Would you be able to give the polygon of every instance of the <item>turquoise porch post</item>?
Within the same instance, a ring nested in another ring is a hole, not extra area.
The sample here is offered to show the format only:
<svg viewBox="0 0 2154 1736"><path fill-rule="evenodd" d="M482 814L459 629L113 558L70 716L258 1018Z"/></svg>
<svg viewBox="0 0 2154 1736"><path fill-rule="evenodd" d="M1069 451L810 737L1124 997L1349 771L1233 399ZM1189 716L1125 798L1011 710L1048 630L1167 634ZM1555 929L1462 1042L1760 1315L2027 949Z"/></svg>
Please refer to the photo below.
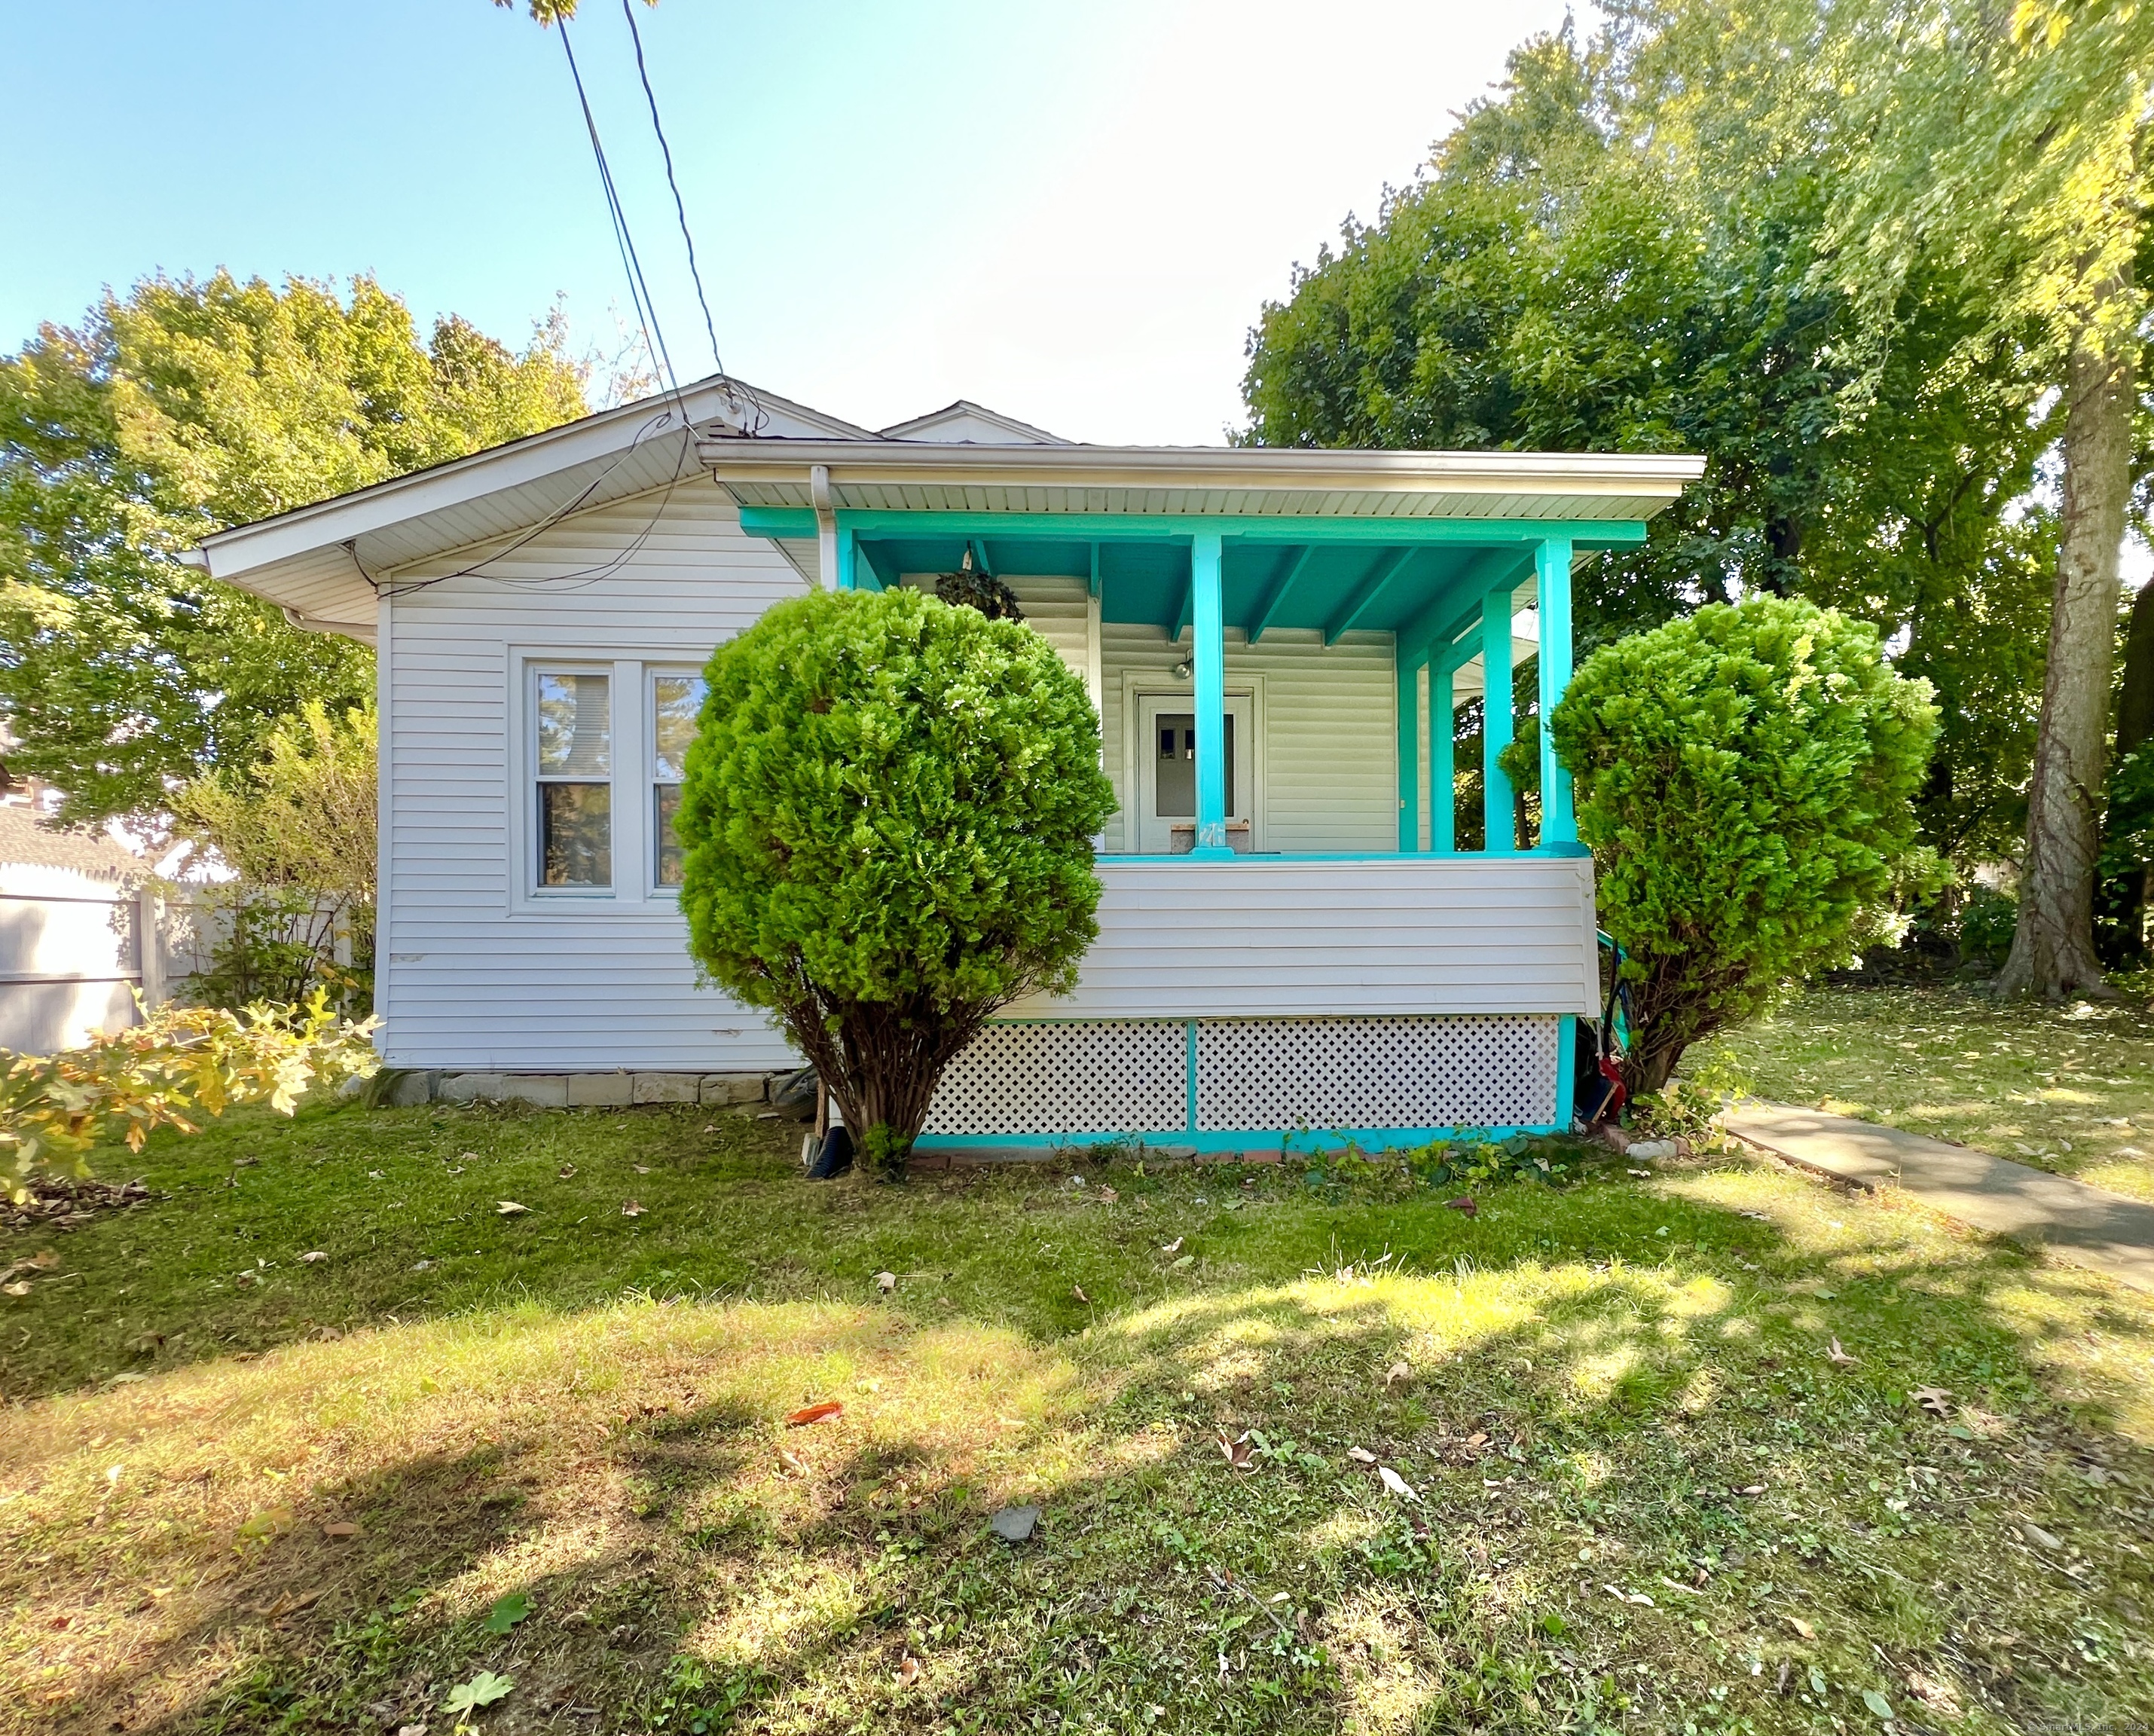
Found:
<svg viewBox="0 0 2154 1736"><path fill-rule="evenodd" d="M1223 648L1223 615L1221 534L1217 531L1200 530L1192 539L1191 593L1197 758L1195 855L1222 856L1230 853L1226 829L1229 798L1225 784Z"/></svg>
<svg viewBox="0 0 2154 1736"><path fill-rule="evenodd" d="M1498 763L1500 755L1513 739L1514 723L1512 705L1512 592L1508 583L1484 593L1482 614L1482 654L1483 670L1484 850L1492 854L1510 853L1516 850L1514 794L1511 782Z"/></svg>
<svg viewBox="0 0 2154 1736"><path fill-rule="evenodd" d="M1449 854L1455 850L1455 749L1454 670L1447 656L1438 654L1430 659L1430 742L1429 797L1431 806L1431 847L1433 853Z"/></svg>
<svg viewBox="0 0 2154 1736"><path fill-rule="evenodd" d="M1554 711L1561 700L1572 671L1572 642L1570 585L1571 539L1566 537L1549 537L1539 542L1536 552L1539 636L1538 668L1542 799L1541 844L1574 844L1577 838L1571 777L1555 756L1551 724Z"/></svg>
<svg viewBox="0 0 2154 1736"><path fill-rule="evenodd" d="M1402 854L1419 851L1418 682L1420 661L1401 651L1395 654L1396 684L1398 817L1398 848Z"/></svg>

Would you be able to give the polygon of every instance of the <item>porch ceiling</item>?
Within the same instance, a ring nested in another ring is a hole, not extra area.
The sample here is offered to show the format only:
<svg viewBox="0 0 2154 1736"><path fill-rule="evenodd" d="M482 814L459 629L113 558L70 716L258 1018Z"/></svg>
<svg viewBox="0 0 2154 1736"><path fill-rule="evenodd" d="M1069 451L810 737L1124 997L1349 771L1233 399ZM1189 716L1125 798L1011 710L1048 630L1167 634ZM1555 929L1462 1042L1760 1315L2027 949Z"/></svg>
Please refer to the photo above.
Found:
<svg viewBox="0 0 2154 1736"><path fill-rule="evenodd" d="M1222 623L1256 641L1273 629L1316 630L1331 642L1348 631L1388 631L1412 644L1434 636L1498 585L1519 585L1533 574L1534 545L1514 541L1494 545L1270 543L1231 539L1222 547ZM862 534L858 544L862 560L886 585L906 575L955 571L969 549L976 564L993 573L1096 580L1105 621L1155 625L1173 636L1189 623L1192 606L1190 549L1187 539L1083 540L1025 536L904 535L884 537Z"/></svg>

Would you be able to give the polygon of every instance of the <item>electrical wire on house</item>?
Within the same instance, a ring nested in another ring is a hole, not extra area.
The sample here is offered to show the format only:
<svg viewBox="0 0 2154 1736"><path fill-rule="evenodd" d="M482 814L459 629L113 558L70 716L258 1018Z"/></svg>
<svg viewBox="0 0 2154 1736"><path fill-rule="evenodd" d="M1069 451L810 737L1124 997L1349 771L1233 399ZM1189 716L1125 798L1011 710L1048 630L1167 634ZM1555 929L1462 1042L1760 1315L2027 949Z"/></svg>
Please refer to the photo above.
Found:
<svg viewBox="0 0 2154 1736"><path fill-rule="evenodd" d="M636 316L656 379L662 381L675 406L645 422L623 451L579 492L506 544L471 564L409 582L384 581L368 572L354 542L345 545L353 563L377 595L394 599L462 578L477 578L514 590L574 590L590 587L621 569L644 548L662 519L678 484L693 471L694 427L601 139L564 20L557 22ZM559 573L515 577L487 570L523 549L590 503L611 477L649 440L677 425L681 447L651 515L637 533L603 562ZM749 435L759 431L768 418L760 402L724 370L691 232L632 10L623 0L640 76L663 159L719 381L727 402Z"/></svg>
<svg viewBox="0 0 2154 1736"><path fill-rule="evenodd" d="M734 380L725 368L715 331L715 325L701 275L694 243L670 149L649 75L631 0L622 0L623 11L632 41L638 74L646 100L684 242L690 273L706 327L714 365L728 406L740 414L743 396L748 400L748 413L743 419L748 433L758 432L768 418L751 389Z"/></svg>

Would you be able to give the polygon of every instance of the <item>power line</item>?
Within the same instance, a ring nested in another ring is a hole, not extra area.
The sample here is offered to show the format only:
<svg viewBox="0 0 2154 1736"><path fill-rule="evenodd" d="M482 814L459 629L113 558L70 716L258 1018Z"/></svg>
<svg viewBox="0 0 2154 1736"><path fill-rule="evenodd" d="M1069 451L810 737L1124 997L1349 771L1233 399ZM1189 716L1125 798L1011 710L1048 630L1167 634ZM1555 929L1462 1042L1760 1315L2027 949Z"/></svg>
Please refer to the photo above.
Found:
<svg viewBox="0 0 2154 1736"><path fill-rule="evenodd" d="M579 99L631 294L656 371L660 372L676 398L685 426L688 420L687 410L670 359L653 301L644 278L626 218L605 155L572 47L566 19L557 25Z"/></svg>
<svg viewBox="0 0 2154 1736"><path fill-rule="evenodd" d="M693 241L654 91L648 75L640 32L634 15L632 0L622 0L623 10L631 36L639 77L647 101L686 248L692 278L706 325L714 365L722 380L727 374L716 337L714 324L701 278Z"/></svg>

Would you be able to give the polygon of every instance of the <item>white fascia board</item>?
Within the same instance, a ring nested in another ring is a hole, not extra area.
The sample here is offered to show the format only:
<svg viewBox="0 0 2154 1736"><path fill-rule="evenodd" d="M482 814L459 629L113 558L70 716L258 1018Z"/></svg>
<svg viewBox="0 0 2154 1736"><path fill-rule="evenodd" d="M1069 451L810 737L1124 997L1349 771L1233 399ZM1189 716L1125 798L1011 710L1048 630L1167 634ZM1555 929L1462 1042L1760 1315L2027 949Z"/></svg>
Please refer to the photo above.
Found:
<svg viewBox="0 0 2154 1736"><path fill-rule="evenodd" d="M655 416L681 413L670 392L600 411L554 428L274 517L214 534L199 544L212 576L227 580L293 556L341 543L500 492L612 458L630 448L641 430ZM755 396L786 415L827 430L843 449L857 438L873 438L865 429L848 437L846 423L763 392ZM707 380L682 391L691 423L717 414L725 399L722 385Z"/></svg>
<svg viewBox="0 0 2154 1736"><path fill-rule="evenodd" d="M1322 449L984 446L877 440L870 443L789 439L702 441L698 456L721 482L804 484L810 466L827 465L841 501L845 484L959 483L968 486L1323 490L1391 493L1641 496L1672 499L1703 472L1703 457L1684 455L1450 452Z"/></svg>

